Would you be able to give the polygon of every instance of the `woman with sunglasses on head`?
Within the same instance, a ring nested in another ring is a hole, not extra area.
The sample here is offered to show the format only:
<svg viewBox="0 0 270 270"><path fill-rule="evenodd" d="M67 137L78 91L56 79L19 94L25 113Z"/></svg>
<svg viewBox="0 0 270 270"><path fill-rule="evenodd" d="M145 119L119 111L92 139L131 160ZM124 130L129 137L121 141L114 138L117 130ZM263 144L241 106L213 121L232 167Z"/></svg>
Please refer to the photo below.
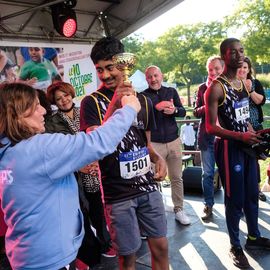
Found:
<svg viewBox="0 0 270 270"><path fill-rule="evenodd" d="M265 103L266 99L263 87L258 79L253 76L253 69L251 61L248 57L245 57L242 67L238 69L237 74L240 79L244 82L246 87L249 92L250 97L249 99L250 117L250 121L253 128L256 131L263 129L263 124L262 126L263 118L263 112L262 107ZM260 176L260 167L258 162L257 164L258 175L259 195L259 199L262 201L266 201L266 195L261 191L260 186L261 179Z"/></svg>
<svg viewBox="0 0 270 270"><path fill-rule="evenodd" d="M81 132L75 135L53 134L43 134L45 130L44 123L44 116L47 112L39 103L37 91L28 85L19 83L2 84L0 91L0 134L2 134L0 141L0 199L5 221L7 226L6 241L6 253L13 270L26 269L41 269L45 270L60 269L75 270L74 261L84 236L83 219L79 204L77 183L73 172L94 161L100 159L113 152L132 124L140 108L139 102L135 96L123 96L119 97L121 109L117 110L114 114L105 124L88 134Z"/></svg>

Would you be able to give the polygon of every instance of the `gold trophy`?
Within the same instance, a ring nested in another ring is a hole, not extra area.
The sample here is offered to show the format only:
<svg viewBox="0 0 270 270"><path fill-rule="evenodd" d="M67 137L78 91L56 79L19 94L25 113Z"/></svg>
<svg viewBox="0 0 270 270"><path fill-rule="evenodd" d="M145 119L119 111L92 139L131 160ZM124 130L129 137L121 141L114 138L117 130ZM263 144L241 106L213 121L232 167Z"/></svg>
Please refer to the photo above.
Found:
<svg viewBox="0 0 270 270"><path fill-rule="evenodd" d="M120 53L115 55L114 55L112 59L117 69L123 72L124 82L130 82L129 80L129 76L131 71L134 67L136 62L136 58L134 54L132 53Z"/></svg>
<svg viewBox="0 0 270 270"><path fill-rule="evenodd" d="M126 82L131 83L129 79L129 76L131 71L134 67L135 66L136 58L134 54L132 53L121 53L114 55L112 58L113 62L118 70L120 70L123 74L123 78L125 83ZM137 126L138 124L138 122L137 117L133 122L132 126ZM136 96L136 91L135 94Z"/></svg>

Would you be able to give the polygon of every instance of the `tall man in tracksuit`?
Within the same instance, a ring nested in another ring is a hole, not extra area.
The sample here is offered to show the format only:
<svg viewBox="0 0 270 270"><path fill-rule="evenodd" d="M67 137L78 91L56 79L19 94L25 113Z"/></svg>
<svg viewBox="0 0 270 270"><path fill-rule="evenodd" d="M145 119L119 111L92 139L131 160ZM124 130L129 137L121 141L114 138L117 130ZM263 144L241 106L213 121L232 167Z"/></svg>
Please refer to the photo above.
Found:
<svg viewBox="0 0 270 270"><path fill-rule="evenodd" d="M250 268L249 263L242 249L239 237L239 223L243 211L245 215L248 232L247 240L245 246L246 249L270 249L270 240L261 236L258 227L258 189L256 163L256 157L250 156L244 151L244 147L260 142L260 137L252 128L249 122L249 97L250 95L242 81L237 78L237 69L242 66L244 59L244 49L239 40L234 38L228 38L223 41L220 46L220 54L225 63L224 70L222 74L211 84L206 93L206 128L207 132L216 136L215 149L215 156L224 189L225 201L225 211L226 221L230 239L231 247L229 254L234 264L240 268Z"/></svg>
<svg viewBox="0 0 270 270"><path fill-rule="evenodd" d="M175 117L185 117L186 112L181 102L177 92L174 88L162 86L163 75L159 67L155 66L150 66L146 69L145 74L149 87L143 93L151 99L153 104L156 124L157 128L152 130L151 131L151 141L154 148L165 160L167 164L168 174L171 182L172 200L174 205L175 219L184 225L190 225L190 220L183 210L184 190L182 176L182 165L181 142L178 133L178 128Z"/></svg>

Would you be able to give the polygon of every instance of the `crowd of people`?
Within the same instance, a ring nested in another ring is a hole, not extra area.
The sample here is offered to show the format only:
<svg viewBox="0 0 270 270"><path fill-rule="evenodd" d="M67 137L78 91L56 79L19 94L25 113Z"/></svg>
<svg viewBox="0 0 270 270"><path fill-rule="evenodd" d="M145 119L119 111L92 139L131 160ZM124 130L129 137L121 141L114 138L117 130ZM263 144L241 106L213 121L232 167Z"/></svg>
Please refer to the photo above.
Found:
<svg viewBox="0 0 270 270"><path fill-rule="evenodd" d="M212 217L214 202L214 172L217 165L224 190L226 222L231 246L229 253L235 266L246 269L250 266L239 239L239 222L243 214L246 218L248 234L245 249L270 249L270 239L261 236L258 226L258 199L267 200L260 190L260 173L258 159L243 151L243 146L260 142L261 137L255 132L262 129L263 116L261 107L265 101L265 95L261 83L253 77L250 58L244 56L244 49L239 39L227 38L220 44L220 56L214 55L208 58L206 65L208 76L206 82L199 86L193 113L200 121L197 136L175 88L162 86L163 74L158 66L150 65L144 70L148 88L137 94L130 81L123 81L123 73L114 65L113 56L124 52L124 45L115 37L104 37L95 43L90 54L101 84L98 90L84 97L79 108L73 102L75 91L72 85L62 81L52 62L44 58L45 52L42 48L30 48L20 52L28 55L20 76L26 83L19 81L4 82L0 87L0 253L6 253L12 269L87 270L100 262L100 256L118 257L120 270L135 269L136 255L142 244L142 236L146 238L151 255L152 270L169 270L167 226L164 204L158 183L167 179L171 184L171 195L176 222L186 226L192 224L184 208L184 188L182 176L182 150L200 150L201 157L204 206L201 218L204 222ZM42 88L47 91L34 89L37 76L44 77ZM48 78L39 66L47 63L53 77ZM175 117L184 117L188 121L179 130ZM11 64L0 50L0 61L4 66ZM53 104L57 111L52 111Z"/></svg>

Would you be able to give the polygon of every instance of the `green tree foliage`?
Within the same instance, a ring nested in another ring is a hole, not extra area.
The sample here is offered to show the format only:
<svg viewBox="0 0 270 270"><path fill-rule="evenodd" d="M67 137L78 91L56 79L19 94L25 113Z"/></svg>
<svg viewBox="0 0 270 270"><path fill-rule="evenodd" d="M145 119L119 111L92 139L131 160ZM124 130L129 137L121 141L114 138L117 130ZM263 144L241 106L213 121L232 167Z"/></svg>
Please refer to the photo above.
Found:
<svg viewBox="0 0 270 270"><path fill-rule="evenodd" d="M144 71L146 68L147 67L151 65L155 65L160 67L162 68L163 63L167 61L167 59L162 59L162 55L160 51L160 49L156 41L147 41L145 42L144 42L140 53L138 54L138 58L140 62L139 67L140 70Z"/></svg>
<svg viewBox="0 0 270 270"><path fill-rule="evenodd" d="M125 51L128 52L134 53L136 56L137 61L136 62L135 69L139 69L139 70L143 71L150 65L155 65L159 66L160 64L159 48L157 47L157 43L153 41L144 41L140 35L134 35L124 38L122 41L125 47Z"/></svg>
<svg viewBox="0 0 270 270"><path fill-rule="evenodd" d="M136 56L136 63L134 69L134 70L139 69L140 69L141 63L138 57L138 56L142 51L143 42L144 42L143 38L139 35L131 35L133 36L129 36L123 39L122 42L123 43L125 48L125 52L127 52L134 53Z"/></svg>
<svg viewBox="0 0 270 270"><path fill-rule="evenodd" d="M187 88L188 104L190 107L190 86L198 80L198 77L202 77L202 74L206 74L205 65L208 57L214 54L219 54L218 46L220 42L225 36L225 32L222 27L222 24L218 22L213 22L209 24L205 24L201 23L193 25L179 25L171 29L163 35L157 40L157 46L159 49L159 58L163 59L160 66L164 73L166 78L180 84L185 84Z"/></svg>
<svg viewBox="0 0 270 270"><path fill-rule="evenodd" d="M270 62L270 37L269 33L270 25L270 0L252 0L248 1L244 0L239 0L239 4L234 13L224 21L225 24L232 29L242 29L242 36L241 40L245 47L246 54L255 62L261 64Z"/></svg>
<svg viewBox="0 0 270 270"><path fill-rule="evenodd" d="M218 54L219 50L218 46L220 42L225 36L225 32L222 27L222 24L218 22L214 22L209 24L205 24L201 23L193 25L179 25L171 29L155 41L148 41L142 42L139 36L126 37L123 41L125 46L125 50L136 54L137 58L136 68L144 71L148 65L156 65L160 67L165 76L165 80L182 85L186 85L187 89L188 103L190 106L190 86L194 83L203 81L206 72L205 65L208 57L214 54Z"/></svg>
<svg viewBox="0 0 270 270"><path fill-rule="evenodd" d="M122 40L123 45L124 44L125 50L126 52L135 53L133 54L138 54L141 50L142 45L144 41L141 35L135 34L137 35L132 35L127 37Z"/></svg>
<svg viewBox="0 0 270 270"><path fill-rule="evenodd" d="M165 76L165 80L171 82L175 82L179 85L185 85L187 89L188 105L190 105L190 86L195 83L203 82L207 75L205 65L208 57L214 54L219 54L219 46L221 41L226 37L231 36L230 32L236 31L238 36L242 34L241 41L245 48L246 53L252 60L254 64L266 64L270 63L270 36L269 32L270 26L270 0L239 0L238 5L234 13L223 22L212 22L208 24L201 23L192 25L179 25L170 29L164 34L154 41L145 41L140 35L135 35L125 38L123 42L127 51L135 53L137 57L137 63L135 68L144 71L147 66L152 65L156 65L160 67Z"/></svg>

